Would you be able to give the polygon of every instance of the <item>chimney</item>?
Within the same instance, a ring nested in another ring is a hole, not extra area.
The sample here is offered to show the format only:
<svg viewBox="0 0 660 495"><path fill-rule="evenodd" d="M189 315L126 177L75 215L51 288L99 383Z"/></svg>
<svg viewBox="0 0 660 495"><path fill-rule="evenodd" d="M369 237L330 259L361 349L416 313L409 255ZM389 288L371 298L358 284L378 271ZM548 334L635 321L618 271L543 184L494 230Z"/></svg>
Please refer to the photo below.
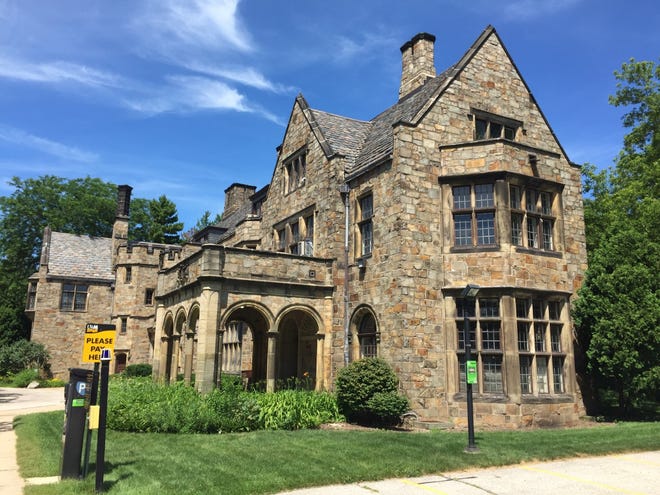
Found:
<svg viewBox="0 0 660 495"><path fill-rule="evenodd" d="M224 209L222 217L225 218L227 217L236 211L249 200L251 196L255 193L257 187L249 185L234 183L225 190L225 198Z"/></svg>
<svg viewBox="0 0 660 495"><path fill-rule="evenodd" d="M121 244L126 244L128 240L130 200L131 198L132 187L127 185L118 185L117 206L115 221L113 226L112 239L112 246L113 250L112 254L113 264L113 269L116 262L117 250Z"/></svg>
<svg viewBox="0 0 660 495"><path fill-rule="evenodd" d="M434 48L435 36L427 33L419 33L403 45L400 49L402 53L402 72L401 83L399 93L399 100L424 84L427 78L431 78L436 76L434 60Z"/></svg>

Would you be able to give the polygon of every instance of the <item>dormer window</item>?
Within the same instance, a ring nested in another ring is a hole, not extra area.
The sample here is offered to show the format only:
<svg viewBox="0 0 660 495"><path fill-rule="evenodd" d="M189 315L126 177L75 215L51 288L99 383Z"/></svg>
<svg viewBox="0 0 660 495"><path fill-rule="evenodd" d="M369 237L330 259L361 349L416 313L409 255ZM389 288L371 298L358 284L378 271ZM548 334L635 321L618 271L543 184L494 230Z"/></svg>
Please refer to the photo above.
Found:
<svg viewBox="0 0 660 495"><path fill-rule="evenodd" d="M473 110L472 114L474 122L474 139L479 140L498 139L515 140L517 136L518 131L522 126L522 122L516 120L477 110Z"/></svg>
<svg viewBox="0 0 660 495"><path fill-rule="evenodd" d="M286 194L290 193L304 185L306 180L306 152L304 151L299 152L284 164L285 177L284 184L284 193Z"/></svg>

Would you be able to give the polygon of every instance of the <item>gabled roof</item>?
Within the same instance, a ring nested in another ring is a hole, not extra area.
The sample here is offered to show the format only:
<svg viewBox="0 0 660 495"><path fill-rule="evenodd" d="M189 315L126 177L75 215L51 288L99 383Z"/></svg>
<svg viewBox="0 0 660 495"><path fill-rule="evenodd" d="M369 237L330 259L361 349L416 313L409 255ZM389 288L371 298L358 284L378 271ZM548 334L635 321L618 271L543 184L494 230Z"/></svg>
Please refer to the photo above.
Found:
<svg viewBox="0 0 660 495"><path fill-rule="evenodd" d="M469 63L482 46L491 35L497 36L495 29L489 25L479 36L458 62L437 76L426 80L420 87L405 96L392 106L368 122L350 119L309 108L303 97L299 98L314 130L328 156L334 153L341 153L347 157L345 168L345 179L349 180L389 158L393 149L393 126L400 124L416 125L448 87ZM500 39L502 46L521 80L532 96L531 92ZM537 108L560 148L562 148L547 120L537 104ZM564 156L568 159L566 153L562 150Z"/></svg>
<svg viewBox="0 0 660 495"><path fill-rule="evenodd" d="M50 243L48 247L48 275L73 279L88 279L114 281L115 277L112 268L112 238L94 237L57 232L51 232Z"/></svg>

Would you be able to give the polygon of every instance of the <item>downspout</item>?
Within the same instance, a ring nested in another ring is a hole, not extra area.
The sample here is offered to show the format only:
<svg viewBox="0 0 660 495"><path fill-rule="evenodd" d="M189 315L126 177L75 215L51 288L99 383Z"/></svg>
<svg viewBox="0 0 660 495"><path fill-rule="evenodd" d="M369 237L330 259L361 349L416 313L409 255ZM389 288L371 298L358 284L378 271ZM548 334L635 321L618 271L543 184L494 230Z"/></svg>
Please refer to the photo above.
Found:
<svg viewBox="0 0 660 495"><path fill-rule="evenodd" d="M344 245L344 333L343 337L344 357L344 366L348 366L350 357L349 348L349 262L349 195L350 187L346 182L340 186L340 192L344 201L345 228Z"/></svg>

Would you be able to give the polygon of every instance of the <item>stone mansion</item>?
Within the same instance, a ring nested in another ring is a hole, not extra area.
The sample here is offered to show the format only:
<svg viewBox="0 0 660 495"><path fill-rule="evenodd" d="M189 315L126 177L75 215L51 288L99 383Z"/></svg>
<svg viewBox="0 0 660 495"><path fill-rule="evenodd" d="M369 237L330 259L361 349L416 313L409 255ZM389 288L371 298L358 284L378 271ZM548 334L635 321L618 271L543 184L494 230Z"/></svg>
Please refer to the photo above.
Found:
<svg viewBox="0 0 660 495"><path fill-rule="evenodd" d="M573 424L585 411L576 381L571 306L587 265L579 166L570 161L494 28L488 26L454 66L436 74L433 35L420 33L402 46L402 75L397 102L367 122L311 108L301 94L294 100L270 184L260 189L236 182L226 189L222 221L197 233L191 242L178 246L131 242L127 237L131 187L119 186L117 218L111 240L45 231L40 270L29 281L28 314L32 321L32 339L44 343L51 353L54 373L64 375L68 367L79 367L81 341L86 322L116 323L115 371L130 363L151 362L155 378L167 382L181 378L204 393L221 384L222 374L233 373L273 391L289 379L304 379L320 390L332 390L336 373L350 361L369 356L384 358L393 368L414 412L423 420L466 424L464 324L468 323L473 359L477 360L478 382L473 386L476 424L505 427ZM468 283L480 287L475 299L462 296Z"/></svg>

